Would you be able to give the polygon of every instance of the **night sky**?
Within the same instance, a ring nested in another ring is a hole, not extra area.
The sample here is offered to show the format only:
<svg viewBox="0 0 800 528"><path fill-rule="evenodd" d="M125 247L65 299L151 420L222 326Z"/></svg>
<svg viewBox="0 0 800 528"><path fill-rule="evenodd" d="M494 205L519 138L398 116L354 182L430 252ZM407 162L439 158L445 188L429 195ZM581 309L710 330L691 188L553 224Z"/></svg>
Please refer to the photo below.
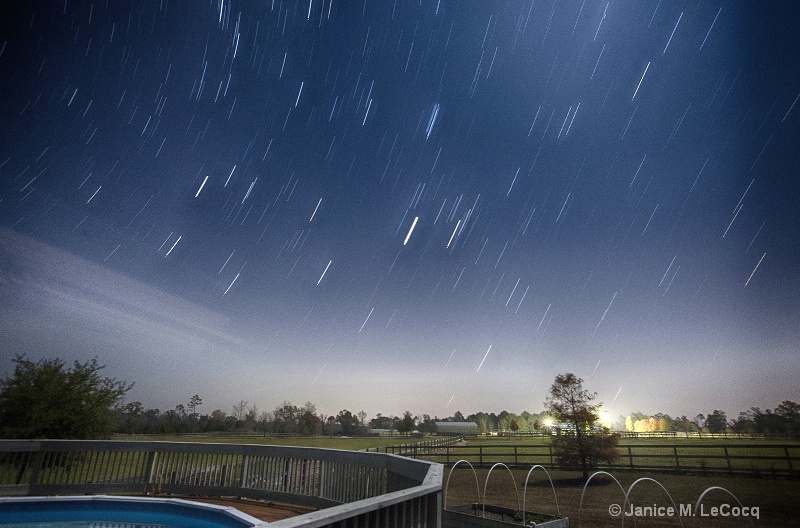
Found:
<svg viewBox="0 0 800 528"><path fill-rule="evenodd" d="M614 416L635 411L680 415L774 407L785 399L800 401L800 68L796 2L632 0L516 1L396 0L207 1L169 0L33 2L0 4L0 375L9 375L14 354L82 360L98 357L108 375L136 383L127 398L165 411L199 393L204 414L245 400L267 411L284 401L316 403L318 411L451 416L454 412L540 411L554 376L570 371L581 377Z"/></svg>

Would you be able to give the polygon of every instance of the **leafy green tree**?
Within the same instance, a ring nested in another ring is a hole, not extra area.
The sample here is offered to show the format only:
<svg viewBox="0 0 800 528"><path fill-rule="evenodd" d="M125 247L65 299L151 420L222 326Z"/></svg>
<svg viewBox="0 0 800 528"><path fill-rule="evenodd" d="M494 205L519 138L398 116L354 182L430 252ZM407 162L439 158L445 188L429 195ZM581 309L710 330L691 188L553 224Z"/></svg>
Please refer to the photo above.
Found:
<svg viewBox="0 0 800 528"><path fill-rule="evenodd" d="M369 427L373 429L384 429L388 430L392 428L392 417L388 416L382 416L379 412L376 417L372 419L369 423Z"/></svg>
<svg viewBox="0 0 800 528"><path fill-rule="evenodd" d="M341 410L336 417L336 422L340 424L342 434L348 436L356 434L358 431L359 425L359 421L358 417L347 410Z"/></svg>
<svg viewBox="0 0 800 528"><path fill-rule="evenodd" d="M781 403L775 410L775 413L781 417L784 425L784 434L789 437L796 438L800 437L800 404L787 400Z"/></svg>
<svg viewBox="0 0 800 528"><path fill-rule="evenodd" d="M738 418L732 422L732 429L734 433L741 434L752 434L755 430L755 425L752 414L749 412L740 412Z"/></svg>
<svg viewBox="0 0 800 528"><path fill-rule="evenodd" d="M602 463L611 463L620 456L617 448L619 437L618 433L611 433L606 429L592 433L583 435L579 444L578 435L561 435L553 441L553 451L562 469L582 469L585 479L589 478L587 468L596 468Z"/></svg>
<svg viewBox="0 0 800 528"><path fill-rule="evenodd" d="M597 395L584 389L582 385L583 380L571 373L557 375L545 403L546 410L556 419L558 429L565 425L572 434L558 436L552 443L561 464L564 468L580 467L584 480L588 479L588 470L602 460L616 457L615 436L606 434L592 435L591 433L595 425L599 420L599 404L591 403ZM614 445L607 449L609 443ZM594 436L601 437L599 440Z"/></svg>
<svg viewBox="0 0 800 528"><path fill-rule="evenodd" d="M323 424L321 419L315 414L309 410L305 410L298 420L298 432L303 435L310 436L322 434Z"/></svg>
<svg viewBox="0 0 800 528"><path fill-rule="evenodd" d="M687 433L696 429L692 421L684 415L681 416L673 421L673 429L679 431L685 432Z"/></svg>
<svg viewBox="0 0 800 528"><path fill-rule="evenodd" d="M35 363L19 354L13 361L15 365L14 374L0 382L0 436L7 438L93 439L109 437L116 425L117 407L126 393L132 388L133 384L107 377L102 377L100 371L105 367L93 359L85 363L75 362L70 369L62 359L42 359Z"/></svg>
<svg viewBox="0 0 800 528"><path fill-rule="evenodd" d="M276 408L273 414L273 428L275 432L282 433L296 433L298 430L298 420L303 411L298 407L291 404L291 402L285 401Z"/></svg>
<svg viewBox="0 0 800 528"><path fill-rule="evenodd" d="M774 411L767 409L763 411L756 407L752 408L750 412L756 432L772 435L797 438L800 438L800 404L787 400L776 407Z"/></svg>
<svg viewBox="0 0 800 528"><path fill-rule="evenodd" d="M705 425L710 433L720 433L725 432L727 425L727 417L725 412L718 410L714 410L711 414L706 417L705 421Z"/></svg>
<svg viewBox="0 0 800 528"><path fill-rule="evenodd" d="M400 420L396 430L402 434L408 434L412 432L416 426L416 417L412 416L411 411L405 411L403 416Z"/></svg>
<svg viewBox="0 0 800 528"><path fill-rule="evenodd" d="M127 434L141 434L145 432L145 421L144 408L141 402L135 401L125 405L117 410L118 414L118 421L117 432L121 432Z"/></svg>
<svg viewBox="0 0 800 528"><path fill-rule="evenodd" d="M422 418L419 423L417 427L418 431L422 433L436 433L437 431L436 421L438 421L438 419L427 414L423 414Z"/></svg>
<svg viewBox="0 0 800 528"><path fill-rule="evenodd" d="M219 409L215 409L215 410L211 412L208 423L208 431L223 431L226 429L227 419L228 418L225 412Z"/></svg>

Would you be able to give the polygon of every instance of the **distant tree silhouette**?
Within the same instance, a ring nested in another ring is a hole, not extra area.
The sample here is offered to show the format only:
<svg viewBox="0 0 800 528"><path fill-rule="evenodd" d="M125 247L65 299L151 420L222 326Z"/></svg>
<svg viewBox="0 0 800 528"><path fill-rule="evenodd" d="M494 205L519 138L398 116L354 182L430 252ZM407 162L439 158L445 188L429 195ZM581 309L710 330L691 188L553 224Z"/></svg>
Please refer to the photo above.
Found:
<svg viewBox="0 0 800 528"><path fill-rule="evenodd" d="M705 418L705 425L710 433L720 433L725 432L727 425L727 420L726 413L719 410L715 410Z"/></svg>
<svg viewBox="0 0 800 528"><path fill-rule="evenodd" d="M202 399L196 394L191 397L187 406L190 416L195 417L197 416L197 407L202 404Z"/></svg>
<svg viewBox="0 0 800 528"><path fill-rule="evenodd" d="M397 427L398 432L402 434L407 434L411 433L414 429L416 425L416 417L413 417L410 411L405 411L403 416L400 421Z"/></svg>
<svg viewBox="0 0 800 528"><path fill-rule="evenodd" d="M336 417L336 422L340 424L342 435L354 435L358 432L359 424L359 420L357 416L352 414L349 410L341 410Z"/></svg>

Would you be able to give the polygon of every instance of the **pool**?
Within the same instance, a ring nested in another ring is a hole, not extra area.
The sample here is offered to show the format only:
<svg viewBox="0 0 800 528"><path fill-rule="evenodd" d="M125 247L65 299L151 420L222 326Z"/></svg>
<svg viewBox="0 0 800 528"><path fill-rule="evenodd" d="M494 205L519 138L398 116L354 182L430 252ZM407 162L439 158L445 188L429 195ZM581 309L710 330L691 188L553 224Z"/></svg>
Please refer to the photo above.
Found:
<svg viewBox="0 0 800 528"><path fill-rule="evenodd" d="M251 528L264 522L230 507L207 504L179 499L161 498L109 496L100 495L96 496L34 497L0 497L0 528L129 528Z"/></svg>

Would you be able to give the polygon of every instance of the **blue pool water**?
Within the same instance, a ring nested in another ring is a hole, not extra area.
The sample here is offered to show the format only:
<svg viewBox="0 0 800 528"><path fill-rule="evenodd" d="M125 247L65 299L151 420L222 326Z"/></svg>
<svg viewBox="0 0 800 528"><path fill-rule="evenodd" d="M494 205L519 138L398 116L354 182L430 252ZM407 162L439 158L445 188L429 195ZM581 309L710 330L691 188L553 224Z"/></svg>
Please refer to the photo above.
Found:
<svg viewBox="0 0 800 528"><path fill-rule="evenodd" d="M250 528L262 522L235 509L175 499L167 499L130 497L88 496L84 497L29 497L0 499L0 528L228 528Z"/></svg>

